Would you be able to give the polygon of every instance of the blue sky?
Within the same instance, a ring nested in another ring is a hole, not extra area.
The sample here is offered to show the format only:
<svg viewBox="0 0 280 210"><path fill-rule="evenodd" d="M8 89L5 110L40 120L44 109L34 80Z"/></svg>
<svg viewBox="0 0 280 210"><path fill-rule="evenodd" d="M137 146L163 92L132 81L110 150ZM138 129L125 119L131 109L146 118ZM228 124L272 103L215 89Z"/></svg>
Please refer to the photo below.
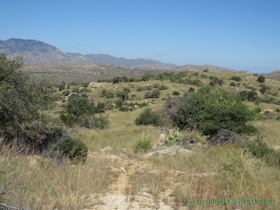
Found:
<svg viewBox="0 0 280 210"><path fill-rule="evenodd" d="M194 64L198 65L209 64L239 70L247 70L258 73L265 73L280 69L280 0L150 0L44 0L0 0L0 17L1 21L0 40L5 40L11 38L34 39L53 45L64 51L86 54L93 53L100 53L109 54L117 57L134 58L148 58L178 65Z"/></svg>

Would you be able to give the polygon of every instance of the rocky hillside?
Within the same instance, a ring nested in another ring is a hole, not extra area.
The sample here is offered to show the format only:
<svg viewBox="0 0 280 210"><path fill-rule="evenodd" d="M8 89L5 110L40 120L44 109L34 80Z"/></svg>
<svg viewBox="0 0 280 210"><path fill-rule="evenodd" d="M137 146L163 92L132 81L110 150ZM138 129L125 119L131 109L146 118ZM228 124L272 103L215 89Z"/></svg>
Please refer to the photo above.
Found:
<svg viewBox="0 0 280 210"><path fill-rule="evenodd" d="M268 74L261 74L267 78L280 81L280 70L276 70Z"/></svg>

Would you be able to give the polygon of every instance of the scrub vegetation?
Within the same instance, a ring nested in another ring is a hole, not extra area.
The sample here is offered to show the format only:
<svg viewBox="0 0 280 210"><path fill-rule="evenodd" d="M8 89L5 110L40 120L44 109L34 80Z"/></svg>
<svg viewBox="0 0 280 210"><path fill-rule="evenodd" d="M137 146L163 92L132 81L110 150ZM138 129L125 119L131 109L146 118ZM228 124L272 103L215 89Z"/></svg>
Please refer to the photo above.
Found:
<svg viewBox="0 0 280 210"><path fill-rule="evenodd" d="M66 82L55 84L39 79L33 80L26 74L21 72L21 57L11 61L1 54L0 64L0 202L12 207L31 209L92 209L109 205L106 196L123 194L127 198L126 202L132 206L147 194L152 203L146 204L142 203L143 207L152 208L163 204L173 209L224 209L277 209L280 195L280 167L279 163L280 153L280 120L280 85L277 81L252 75L206 71L193 73L186 70L178 73L168 72L158 74L146 73L137 77L128 78L123 76L98 81L104 85L96 89L88 89L88 83ZM193 151L189 153L175 153L171 155L160 155L156 149L165 149L179 147ZM207 206L205 204L195 205L191 201L204 201L209 199L216 202ZM166 135L162 145L157 145L161 133ZM256 200L258 204L246 204L247 199L252 201ZM217 199L224 199L222 204L216 203Z"/></svg>

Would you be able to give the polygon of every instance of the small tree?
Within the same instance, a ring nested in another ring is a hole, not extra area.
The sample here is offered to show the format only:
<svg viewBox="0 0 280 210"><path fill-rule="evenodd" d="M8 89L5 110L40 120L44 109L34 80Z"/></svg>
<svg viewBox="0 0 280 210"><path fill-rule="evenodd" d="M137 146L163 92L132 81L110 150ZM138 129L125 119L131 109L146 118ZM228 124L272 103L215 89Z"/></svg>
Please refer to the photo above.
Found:
<svg viewBox="0 0 280 210"><path fill-rule="evenodd" d="M77 98L76 98L69 100L65 108L65 112L68 114L73 114L78 118L85 114L90 115L94 114L95 112L94 103L93 101L89 101L89 99L84 97L79 97Z"/></svg>
<svg viewBox="0 0 280 210"><path fill-rule="evenodd" d="M23 57L17 57L12 60L8 60L4 54L0 54L0 136L4 136L5 141L13 143L13 145L22 149L30 146L31 142L35 142L37 136L24 125L30 124L34 121L40 119L40 111L46 102L48 103L52 101L52 96L53 90L51 84L44 80L31 80L28 75L24 73L20 70L22 66Z"/></svg>
<svg viewBox="0 0 280 210"><path fill-rule="evenodd" d="M116 106L120 108L120 106L121 108L123 104L123 100L119 99L116 101L115 102Z"/></svg>
<svg viewBox="0 0 280 210"><path fill-rule="evenodd" d="M257 80L257 82L264 83L265 81L265 77L260 75Z"/></svg>
<svg viewBox="0 0 280 210"><path fill-rule="evenodd" d="M271 88L263 84L260 84L261 89L260 90L261 93L264 94L268 91L267 90L271 89Z"/></svg>
<svg viewBox="0 0 280 210"><path fill-rule="evenodd" d="M128 99L129 98L128 93L127 91L120 91L115 93L116 97L117 97L123 100L124 101Z"/></svg>

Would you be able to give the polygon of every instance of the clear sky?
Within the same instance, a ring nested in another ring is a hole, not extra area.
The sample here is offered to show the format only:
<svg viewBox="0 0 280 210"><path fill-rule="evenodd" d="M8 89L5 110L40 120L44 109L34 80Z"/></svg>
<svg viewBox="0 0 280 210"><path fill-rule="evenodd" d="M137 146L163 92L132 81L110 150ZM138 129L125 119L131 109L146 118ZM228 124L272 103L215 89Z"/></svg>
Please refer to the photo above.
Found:
<svg viewBox="0 0 280 210"><path fill-rule="evenodd" d="M32 0L0 0L0 17L1 21L0 32L0 40L5 40L11 38L34 39L53 45L64 51L86 54L93 53L100 53L109 54L117 57L134 58L148 58L178 65L194 64L198 65L209 64L239 70L247 70L258 73L266 73L280 69L280 0Z"/></svg>

